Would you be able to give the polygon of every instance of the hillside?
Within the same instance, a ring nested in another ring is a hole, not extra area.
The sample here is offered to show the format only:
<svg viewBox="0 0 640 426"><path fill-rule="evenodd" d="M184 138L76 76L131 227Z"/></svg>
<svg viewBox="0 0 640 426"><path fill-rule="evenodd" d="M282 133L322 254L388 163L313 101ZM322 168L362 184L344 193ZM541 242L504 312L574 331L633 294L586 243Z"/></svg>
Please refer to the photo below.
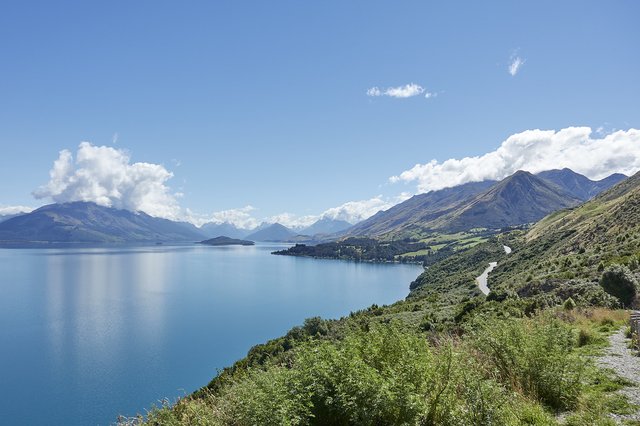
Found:
<svg viewBox="0 0 640 426"><path fill-rule="evenodd" d="M519 171L498 183L455 210L432 221L424 226L436 230L444 230L456 232L476 228L490 228L494 229L535 222L552 212L577 205L581 201L557 186L527 172Z"/></svg>
<svg viewBox="0 0 640 426"><path fill-rule="evenodd" d="M515 250L509 255L500 252L499 247L502 243L497 240L477 246L471 250L457 254L426 271L412 285L412 297L424 297L433 293L455 295L457 300L478 295L473 278L489 260L498 262L498 266L490 273L489 284L494 297L500 294L516 294L520 297L536 298L552 304L570 296L584 303L604 303L610 300L597 283L604 270L611 265L619 264L628 265L634 271L640 258L640 174L636 174L585 203L572 209L558 211L542 219L527 232L515 232L501 238ZM493 252L490 256L478 257L479 252Z"/></svg>
<svg viewBox="0 0 640 426"><path fill-rule="evenodd" d="M88 243L119 242L160 242L199 241L205 236L191 224L152 217L142 212L135 213L130 211L100 206L94 203L82 202L47 205L31 212L0 223L0 242L59 242L63 243L78 242Z"/></svg>
<svg viewBox="0 0 640 426"><path fill-rule="evenodd" d="M0 215L0 222L3 222L13 218L21 215L25 213L19 213L17 214L12 214Z"/></svg>
<svg viewBox="0 0 640 426"><path fill-rule="evenodd" d="M435 232L453 233L478 228L491 228L496 229L535 222L551 212L576 205L591 198L624 179L625 175L615 174L599 181L593 181L569 169L545 171L534 176L527 172L519 171L499 182L493 181L473 182L449 188L416 195L347 229L344 234L350 236L367 236L380 238L386 240L423 237Z"/></svg>
<svg viewBox="0 0 640 426"><path fill-rule="evenodd" d="M538 291L537 286L556 287L569 280L597 280L603 269L612 264L626 264L635 270L640 254L640 174L636 174L574 209L553 214L538 223L522 237L522 248L494 271L494 278L499 288L508 286L512 280L521 283L517 290L523 293Z"/></svg>
<svg viewBox="0 0 640 426"><path fill-rule="evenodd" d="M348 229L346 234L353 235L382 236L386 234L403 234L410 233L412 229L420 229L435 219L453 210L492 186L497 182L491 181L465 183L458 186L416 195L407 200L388 209L380 212Z"/></svg>

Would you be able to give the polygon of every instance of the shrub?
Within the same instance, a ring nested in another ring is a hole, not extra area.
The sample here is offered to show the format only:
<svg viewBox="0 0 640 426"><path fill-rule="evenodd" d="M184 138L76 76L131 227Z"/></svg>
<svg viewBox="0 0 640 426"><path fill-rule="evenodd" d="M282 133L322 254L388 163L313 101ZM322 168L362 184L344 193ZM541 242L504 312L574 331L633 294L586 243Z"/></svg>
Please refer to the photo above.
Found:
<svg viewBox="0 0 640 426"><path fill-rule="evenodd" d="M589 328L582 328L578 331L577 346L581 347L594 344L600 344L606 342L604 338Z"/></svg>
<svg viewBox="0 0 640 426"><path fill-rule="evenodd" d="M478 319L472 329L475 347L486 357L486 362L494 371L499 380L514 390L521 390L526 396L539 400L554 409L569 409L574 407L581 390L581 378L584 368L584 363L574 351L575 338L571 328L557 319L545 316L532 319L511 319L495 323L485 321Z"/></svg>
<svg viewBox="0 0 640 426"><path fill-rule="evenodd" d="M606 292L618 298L624 307L631 307L634 303L637 293L637 282L630 270L623 266L617 265L613 265L605 269L600 280L600 284Z"/></svg>
<svg viewBox="0 0 640 426"><path fill-rule="evenodd" d="M567 298L563 304L563 308L568 311L569 311L573 310L576 306L576 304L574 300L570 297L568 298Z"/></svg>

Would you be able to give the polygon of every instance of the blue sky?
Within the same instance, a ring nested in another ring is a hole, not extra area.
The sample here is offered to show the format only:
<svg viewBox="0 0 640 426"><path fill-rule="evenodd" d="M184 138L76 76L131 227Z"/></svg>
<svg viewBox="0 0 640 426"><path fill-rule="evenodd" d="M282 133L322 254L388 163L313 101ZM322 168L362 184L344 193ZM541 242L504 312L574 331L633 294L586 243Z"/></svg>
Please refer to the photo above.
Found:
<svg viewBox="0 0 640 426"><path fill-rule="evenodd" d="M640 128L640 28L637 24L640 6L632 1L447 2L322 1L224 2L5 2L0 9L0 145L0 205L40 206L51 199L33 199L32 192L49 181L49 172L60 151L67 148L74 157L81 141L128 151L131 161L159 164L174 175L164 183L172 193L179 192L178 205L200 215L252 205L257 219L287 212L295 216L316 215L347 202L381 196L382 204L394 202L400 193L433 189L428 177L407 176L393 183L388 179L427 162L483 155L496 150L508 137L532 129L559 131L571 127L590 127L594 132L584 137L597 139L615 131ZM423 91L413 97L367 96L368 89L402 88L413 83ZM516 75L509 74L509 65L518 58L523 62ZM630 171L637 162L612 162L613 166ZM635 146L637 134L624 134L627 146Z"/></svg>

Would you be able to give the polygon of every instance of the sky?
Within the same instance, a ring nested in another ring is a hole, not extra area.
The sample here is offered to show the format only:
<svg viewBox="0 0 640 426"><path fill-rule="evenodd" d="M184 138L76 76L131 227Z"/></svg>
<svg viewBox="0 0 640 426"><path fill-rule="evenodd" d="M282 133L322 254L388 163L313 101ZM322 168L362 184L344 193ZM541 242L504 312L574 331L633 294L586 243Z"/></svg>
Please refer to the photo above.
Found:
<svg viewBox="0 0 640 426"><path fill-rule="evenodd" d="M227 220L248 228L265 220L300 226L323 216L356 221L415 194L474 180L500 179L521 168L533 172L567 166L596 180L614 172L633 173L640 169L640 26L640 4L634 1L438 2L347 1L121 2L33 2L4 1L0 8L0 213L56 202L84 200L197 223Z"/></svg>

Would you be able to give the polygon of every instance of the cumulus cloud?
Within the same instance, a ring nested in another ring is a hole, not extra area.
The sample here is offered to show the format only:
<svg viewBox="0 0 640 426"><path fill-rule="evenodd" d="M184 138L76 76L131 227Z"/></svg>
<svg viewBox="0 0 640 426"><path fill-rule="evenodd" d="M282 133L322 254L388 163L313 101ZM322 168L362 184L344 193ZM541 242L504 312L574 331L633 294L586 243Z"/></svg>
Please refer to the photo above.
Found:
<svg viewBox="0 0 640 426"><path fill-rule="evenodd" d="M142 211L154 216L172 219L180 218L181 211L175 196L165 183L174 175L161 165L141 162L131 164L129 154L123 150L105 146L95 146L87 142L81 142L75 156L68 150L61 151L50 172L50 179L48 183L34 191L33 195L39 199L50 199L57 203L77 201L94 202L99 205L137 211Z"/></svg>
<svg viewBox="0 0 640 426"><path fill-rule="evenodd" d="M602 137L593 137L591 127L570 127L558 131L550 130L529 130L509 136L496 150L480 156L451 159L441 162L433 160L425 164L417 164L412 168L390 178L390 182L417 182L419 192L427 192L466 183L491 179L500 180L519 170L524 170L534 173L554 169L569 168L592 179L601 179L613 173L621 173L630 175L640 170L640 130L617 131Z"/></svg>
<svg viewBox="0 0 640 426"><path fill-rule="evenodd" d="M410 83L403 86L393 87L389 87L385 89L381 89L378 87L373 87L367 90L367 95L372 97L385 96L396 98L407 98L419 95L425 92L425 88L419 85L414 83ZM428 93L426 95L432 95L434 94ZM425 96L429 98L433 96Z"/></svg>
<svg viewBox="0 0 640 426"><path fill-rule="evenodd" d="M1 206L0 204L0 216L15 215L15 214L28 213L34 210L32 207L23 206L17 205L19 206Z"/></svg>
<svg viewBox="0 0 640 426"><path fill-rule="evenodd" d="M508 67L508 71L511 76L515 76L525 62L525 60L519 56L517 55L518 51L517 50L511 55Z"/></svg>

